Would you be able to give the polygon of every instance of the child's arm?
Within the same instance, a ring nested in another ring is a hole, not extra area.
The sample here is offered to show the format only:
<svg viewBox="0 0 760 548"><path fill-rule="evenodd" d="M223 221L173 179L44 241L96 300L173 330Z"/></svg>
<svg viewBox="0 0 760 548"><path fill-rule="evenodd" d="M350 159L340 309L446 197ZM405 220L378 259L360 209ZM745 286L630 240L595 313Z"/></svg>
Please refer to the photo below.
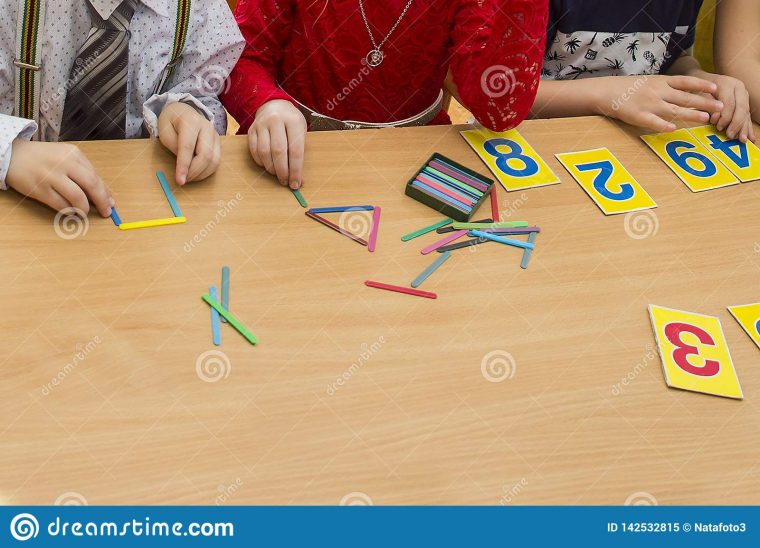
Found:
<svg viewBox="0 0 760 548"><path fill-rule="evenodd" d="M713 98L701 94L715 94L718 88L714 83L699 78L683 76L643 75L639 76L613 76L562 81L542 80L530 115L536 118L566 117L592 115L604 115L637 126L660 132L676 130L675 120L700 123L708 123L711 113L721 111L722 105Z"/></svg>
<svg viewBox="0 0 760 548"><path fill-rule="evenodd" d="M720 72L740 79L749 91L750 104L753 118L760 123L760 3L756 0L721 0L718 5L716 16L714 52L716 67Z"/></svg>
<svg viewBox="0 0 760 548"><path fill-rule="evenodd" d="M732 139L738 138L745 143L749 137L753 142L755 138L750 111L749 95L743 81L729 76L709 73L701 69L699 62L692 55L684 54L670 67L669 74L678 74L696 77L712 82L718 87L714 95L724 106L722 111L713 112L710 121L721 131L725 130L728 137Z"/></svg>
<svg viewBox="0 0 760 548"><path fill-rule="evenodd" d="M461 2L452 31L452 56L449 71L453 79L454 92L480 123L495 131L503 131L519 124L528 114L536 93L545 45L548 4L546 0L466 0Z"/></svg>
<svg viewBox="0 0 760 548"><path fill-rule="evenodd" d="M90 211L89 202L92 201L103 216L109 216L115 203L104 183L97 175L92 165L76 146L63 143L51 143L29 142L38 127L33 121L0 114L0 188L6 189L10 187L59 211L73 208L85 216Z"/></svg>
<svg viewBox="0 0 760 548"><path fill-rule="evenodd" d="M163 94L151 96L144 106L145 123L151 136L158 136L164 146L177 155L176 180L179 184L208 177L218 169L221 154L219 134L226 134L227 121L226 114L218 96L228 84L228 78L244 46L243 39L226 3L222 0L207 0L203 2L194 2L187 42L180 61L170 81L170 86Z"/></svg>
<svg viewBox="0 0 760 548"><path fill-rule="evenodd" d="M304 148L307 125L305 118L292 102L290 96L278 87L276 80L277 65L292 28L294 4L291 0L260 0L254 1L240 0L235 11L236 18L246 41L246 48L230 79L231 84L222 97L224 104L248 135L250 152L255 162L277 177L280 183L295 189L302 186Z"/></svg>

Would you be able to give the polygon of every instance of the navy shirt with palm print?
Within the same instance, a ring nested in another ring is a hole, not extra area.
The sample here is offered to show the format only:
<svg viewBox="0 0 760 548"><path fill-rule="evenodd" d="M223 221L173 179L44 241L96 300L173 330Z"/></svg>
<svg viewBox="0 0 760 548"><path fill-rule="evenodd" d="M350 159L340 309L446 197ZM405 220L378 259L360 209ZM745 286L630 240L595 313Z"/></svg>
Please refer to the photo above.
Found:
<svg viewBox="0 0 760 548"><path fill-rule="evenodd" d="M551 0L547 37L547 44L542 71L542 79L565 80L600 76L657 74L664 73L687 50L693 46L696 23L702 0L625 0L616 2L611 0Z"/></svg>

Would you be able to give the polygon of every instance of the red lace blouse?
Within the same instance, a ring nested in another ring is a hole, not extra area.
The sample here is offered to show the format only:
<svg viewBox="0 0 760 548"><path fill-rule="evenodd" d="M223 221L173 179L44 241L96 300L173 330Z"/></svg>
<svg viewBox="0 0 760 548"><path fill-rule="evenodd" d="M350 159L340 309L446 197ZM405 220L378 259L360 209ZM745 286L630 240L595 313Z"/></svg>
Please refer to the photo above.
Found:
<svg viewBox="0 0 760 548"><path fill-rule="evenodd" d="M435 102L450 69L461 100L482 124L499 132L518 125L528 114L536 93L545 45L547 0L415 0L395 32L382 48L385 58L380 66L371 68L364 59L373 48L359 9L359 0L240 0L234 12L248 45L232 74L229 88L222 98L224 104L241 125L241 132L246 132L260 106L273 99L295 99L322 114L340 119L380 123L406 119L425 110ZM378 43L384 38L402 12L407 0L364 0L367 17ZM434 123L448 123L448 115L443 111Z"/></svg>

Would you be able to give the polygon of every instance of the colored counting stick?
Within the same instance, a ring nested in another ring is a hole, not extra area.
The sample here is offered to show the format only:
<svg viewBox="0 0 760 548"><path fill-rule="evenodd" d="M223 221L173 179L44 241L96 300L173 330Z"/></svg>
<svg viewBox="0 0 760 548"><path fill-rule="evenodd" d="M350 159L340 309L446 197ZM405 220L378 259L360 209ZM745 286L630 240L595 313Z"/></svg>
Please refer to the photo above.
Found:
<svg viewBox="0 0 760 548"><path fill-rule="evenodd" d="M220 315L226 319L230 325L231 325L253 345L257 345L258 341L254 335L223 307L221 305L217 300L212 298L209 294L205 294L201 297L207 304L216 310Z"/></svg>
<svg viewBox="0 0 760 548"><path fill-rule="evenodd" d="M511 221L509 222L494 222L489 224L479 223L460 223L456 222L452 225L455 230L460 230L464 229L471 230L475 230L505 228L521 228L528 227L530 223L523 221Z"/></svg>
<svg viewBox="0 0 760 548"><path fill-rule="evenodd" d="M154 227L171 225L182 224L186 222L186 217L174 217L172 218L151 220L128 223L123 223L119 225L119 230L130 230Z"/></svg>
<svg viewBox="0 0 760 548"><path fill-rule="evenodd" d="M305 214L310 218L332 229L347 237L361 245L368 246L368 243L363 239L341 228L330 221L319 216L319 215L312 213L310 209Z"/></svg>
<svg viewBox="0 0 760 548"><path fill-rule="evenodd" d="M229 310L230 279L230 268L227 266L222 267L221 297L221 304L225 309ZM222 322L227 323L223 317ZM216 295L212 295L215 299L216 299Z"/></svg>
<svg viewBox="0 0 760 548"><path fill-rule="evenodd" d="M529 249L525 249L521 263L521 269L527 269L533 251ZM537 232L534 232L529 235L528 243L534 244L535 240L537 236Z"/></svg>
<svg viewBox="0 0 760 548"><path fill-rule="evenodd" d="M211 307L212 340L214 345L219 346L221 345L220 314L215 308ZM215 286L209 287L209 293L212 298L216 300L217 298L217 291Z"/></svg>
<svg viewBox="0 0 760 548"><path fill-rule="evenodd" d="M452 219L444 219L444 220L429 226L423 228L408 234L401 237L401 240L406 242L416 238L433 231L437 230L450 224L453 222Z"/></svg>
<svg viewBox="0 0 760 548"><path fill-rule="evenodd" d="M422 249L421 252L424 256L436 250L441 247L446 245L454 241L464 235L467 234L467 230L462 230L453 233L450 235Z"/></svg>
<svg viewBox="0 0 760 548"><path fill-rule="evenodd" d="M308 208L308 204L299 189L297 189L292 191L294 196L295 196L302 208Z"/></svg>
<svg viewBox="0 0 760 548"><path fill-rule="evenodd" d="M476 230L471 232L472 236L480 237L499 243L512 246L530 250L534 249L534 244L517 240L502 237L492 234Z"/></svg>
<svg viewBox="0 0 760 548"><path fill-rule="evenodd" d="M112 220L117 227L121 225L122 221L120 217L115 208L112 208L112 212L110 216Z"/></svg>
<svg viewBox="0 0 760 548"><path fill-rule="evenodd" d="M368 248L369 252L374 252L376 248L377 241L379 229L381 211L381 207L375 207L373 214L372 226L372 230L369 237Z"/></svg>
<svg viewBox="0 0 760 548"><path fill-rule="evenodd" d="M374 208L374 206L368 205L364 205L360 206L340 206L336 207L314 208L307 210L311 213L316 214L337 213L341 213L349 211L372 211Z"/></svg>
<svg viewBox="0 0 760 548"><path fill-rule="evenodd" d="M416 296L432 299L437 299L437 294L404 287L391 285L378 282L370 281L365 281L365 285L369 287Z"/></svg>
<svg viewBox="0 0 760 548"><path fill-rule="evenodd" d="M442 255L428 267L416 278L412 281L411 286L413 288L417 288L431 275L447 260L451 257L451 252L446 252Z"/></svg>
<svg viewBox="0 0 760 548"><path fill-rule="evenodd" d="M173 194L165 175L162 171L158 171L156 175L169 203L175 217L182 217L182 213L180 208Z"/></svg>

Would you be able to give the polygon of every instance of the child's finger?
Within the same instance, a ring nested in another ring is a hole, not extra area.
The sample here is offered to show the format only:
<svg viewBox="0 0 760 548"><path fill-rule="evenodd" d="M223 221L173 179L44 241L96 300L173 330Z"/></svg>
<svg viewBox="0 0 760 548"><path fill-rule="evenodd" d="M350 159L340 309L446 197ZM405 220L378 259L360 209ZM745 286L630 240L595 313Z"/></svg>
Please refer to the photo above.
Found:
<svg viewBox="0 0 760 548"><path fill-rule="evenodd" d="M288 124L286 127L288 142L289 184L292 189L297 189L302 186L304 155L305 128L295 124Z"/></svg>
<svg viewBox="0 0 760 548"><path fill-rule="evenodd" d="M724 94L721 98L723 99L724 107L721 113L721 115L716 126L719 131L723 131L727 129L733 117L736 105L735 97L733 92Z"/></svg>
<svg viewBox="0 0 760 548"><path fill-rule="evenodd" d="M194 156L199 132L199 128L192 124L183 123L179 126L177 148L177 160L175 180L180 185L184 185L187 181L188 172Z"/></svg>
<svg viewBox="0 0 760 548"><path fill-rule="evenodd" d="M645 112L641 111L632 121L632 123L640 127L658 132L668 132L675 131L676 127L674 123L670 122L651 112Z"/></svg>
<svg viewBox="0 0 760 548"><path fill-rule="evenodd" d="M257 130L257 138L258 154L261 160L261 164L270 174L274 174L274 170L270 145L270 134L268 128L263 127Z"/></svg>
<svg viewBox="0 0 760 548"><path fill-rule="evenodd" d="M274 166L275 173L281 185L287 185L289 176L288 157L289 146L287 133L284 124L275 124L270 130L272 158Z"/></svg>
<svg viewBox="0 0 760 548"><path fill-rule="evenodd" d="M258 139L256 130L252 128L249 132L248 137L248 141L249 151L254 162L260 166L264 166L260 158L258 151Z"/></svg>
<svg viewBox="0 0 760 548"><path fill-rule="evenodd" d="M30 196L45 204L57 211L63 211L72 207L70 203L64 198L53 188L49 188L47 192L40 196Z"/></svg>
<svg viewBox="0 0 760 548"><path fill-rule="evenodd" d="M668 102L682 107L695 109L709 113L714 113L718 112L723 108L723 104L719 101L714 99L712 96L700 95L675 89L671 90L662 97Z"/></svg>
<svg viewBox="0 0 760 548"><path fill-rule="evenodd" d="M53 182L53 187L70 205L72 207L86 215L89 213L89 202L85 193L74 181L67 177L64 177Z"/></svg>
<svg viewBox="0 0 760 548"><path fill-rule="evenodd" d="M686 108L671 104L664 103L661 108L655 111L655 113L664 119L673 122L677 121L701 123L703 124L708 123L711 115L703 111Z"/></svg>
<svg viewBox="0 0 760 548"><path fill-rule="evenodd" d="M748 125L748 139L755 143L756 140L756 135L754 125L752 119L749 119L747 123Z"/></svg>
<svg viewBox="0 0 760 548"><path fill-rule="evenodd" d="M718 86L712 82L699 78L688 76L671 76L668 82L671 87L683 91L694 93L707 93L713 95L718 92Z"/></svg>
<svg viewBox="0 0 760 548"><path fill-rule="evenodd" d="M104 184L94 171L78 163L73 163L67 171L68 177L83 190L85 194L94 205L100 214L105 217L111 215L111 196Z"/></svg>
<svg viewBox="0 0 760 548"><path fill-rule="evenodd" d="M739 137L742 130L746 128L746 123L750 117L749 100L748 94L743 89L737 88L734 90L735 104L735 109L731 120L726 132L731 139ZM746 141L746 134L745 136L745 143Z"/></svg>
<svg viewBox="0 0 760 548"><path fill-rule="evenodd" d="M196 155L190 168L189 180L204 180L215 172L218 168L221 160L220 143L220 138L215 129L210 124L203 128L199 136L199 145L196 150Z"/></svg>

